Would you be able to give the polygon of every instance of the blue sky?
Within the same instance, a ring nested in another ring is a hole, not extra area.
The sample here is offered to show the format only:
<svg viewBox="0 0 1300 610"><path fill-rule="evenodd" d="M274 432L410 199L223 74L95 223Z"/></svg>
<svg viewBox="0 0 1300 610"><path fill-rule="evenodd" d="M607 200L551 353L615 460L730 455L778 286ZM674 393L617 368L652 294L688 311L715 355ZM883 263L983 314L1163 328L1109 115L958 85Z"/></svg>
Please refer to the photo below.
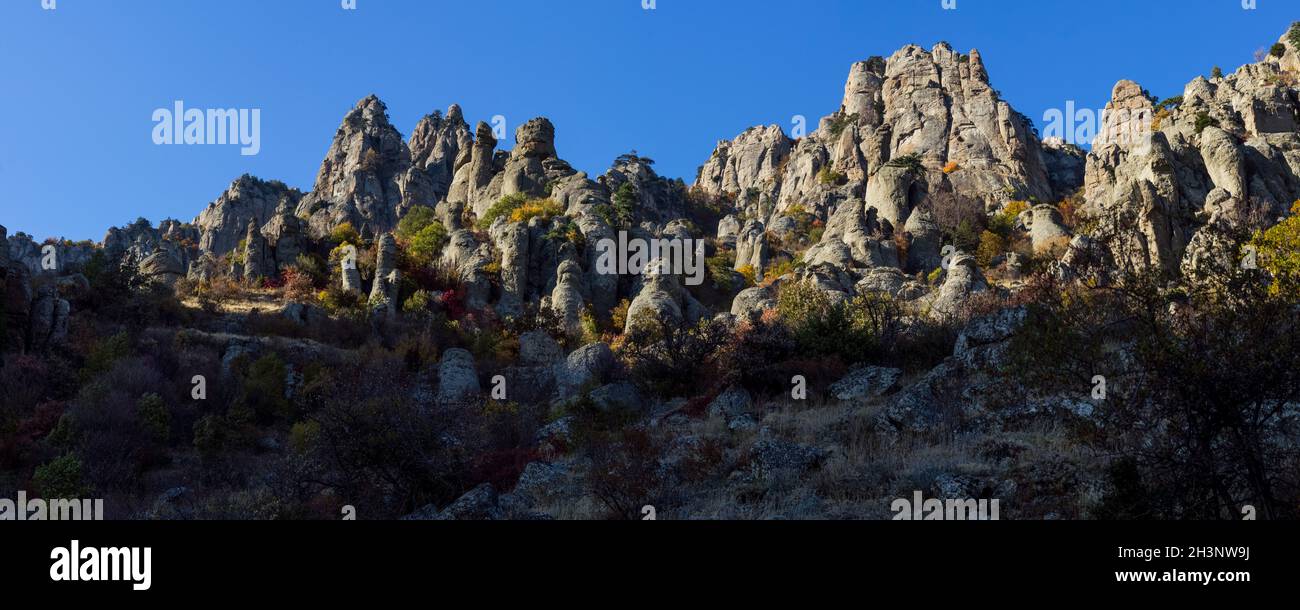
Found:
<svg viewBox="0 0 1300 610"><path fill-rule="evenodd" d="M471 124L502 114L512 129L533 116L547 116L556 124L559 155L595 176L618 155L633 149L657 160L660 173L691 181L719 139L729 139L750 125L778 123L789 129L792 115L806 115L811 123L838 108L849 64L914 42L927 48L944 39L960 50L980 49L994 85L1014 107L1040 123L1044 111L1074 99L1081 107L1102 108L1116 80L1131 78L1161 97L1179 94L1185 82L1219 64L1229 72L1275 41L1300 12L1295 0L1257 0L1256 10L1243 10L1241 0L957 0L956 10L943 10L940 0L656 0L656 10L642 10L642 0L357 0L357 10L343 10L339 0L57 0L56 10L42 10L41 0L2 0L0 12L0 224L38 236L101 239L106 229L141 217L191 219L234 179L245 172L308 190L342 116L364 95L379 94L405 136L423 115L459 102ZM179 100L198 108L261 108L261 154L243 157L235 146L159 146L152 144L152 112Z"/></svg>

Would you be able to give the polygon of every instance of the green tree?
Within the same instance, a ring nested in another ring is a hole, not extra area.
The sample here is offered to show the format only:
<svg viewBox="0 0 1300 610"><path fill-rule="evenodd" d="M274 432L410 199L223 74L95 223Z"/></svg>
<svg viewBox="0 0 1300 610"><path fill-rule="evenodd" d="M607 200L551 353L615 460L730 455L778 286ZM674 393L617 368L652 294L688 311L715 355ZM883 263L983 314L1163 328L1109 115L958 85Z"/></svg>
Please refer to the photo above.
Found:
<svg viewBox="0 0 1300 610"><path fill-rule="evenodd" d="M166 404L158 394L151 393L142 396L136 405L138 421L141 427L153 438L162 443L166 443L170 437L171 416Z"/></svg>
<svg viewBox="0 0 1300 610"><path fill-rule="evenodd" d="M1300 201L1296 201L1291 208L1291 216L1266 231L1257 234L1252 242L1256 249L1258 267L1270 274L1272 282L1269 287L1270 294L1284 299L1291 303L1300 303Z"/></svg>
<svg viewBox="0 0 1300 610"><path fill-rule="evenodd" d="M291 404L285 397L287 366L277 354L270 353L251 363L244 377L243 390L236 404L232 406L232 413L238 409L246 409L259 420L268 421L278 417L286 418L291 415Z"/></svg>
<svg viewBox="0 0 1300 610"><path fill-rule="evenodd" d="M68 453L36 468L33 477L33 483L44 499L76 499L86 497L90 492L89 488L83 481L83 471L81 461L74 454Z"/></svg>
<svg viewBox="0 0 1300 610"><path fill-rule="evenodd" d="M400 240L409 242L426 227L437 221L434 209L427 206L420 205L410 209L399 222L394 235Z"/></svg>
<svg viewBox="0 0 1300 610"><path fill-rule="evenodd" d="M632 224L634 217L635 209L638 203L639 199L635 189L630 182L626 182L618 188L613 197L613 211L616 223L620 226L626 227Z"/></svg>
<svg viewBox="0 0 1300 610"><path fill-rule="evenodd" d="M449 239L447 230L441 223L436 221L426 225L409 240L408 253L412 259L417 265L424 266L430 265L441 253Z"/></svg>

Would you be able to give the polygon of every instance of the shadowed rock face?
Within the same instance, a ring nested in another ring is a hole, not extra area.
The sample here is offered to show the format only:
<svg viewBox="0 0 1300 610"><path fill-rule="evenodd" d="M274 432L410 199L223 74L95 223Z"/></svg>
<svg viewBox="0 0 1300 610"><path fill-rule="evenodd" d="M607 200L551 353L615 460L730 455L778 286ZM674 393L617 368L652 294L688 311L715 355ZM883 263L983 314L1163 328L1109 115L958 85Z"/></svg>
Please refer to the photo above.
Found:
<svg viewBox="0 0 1300 610"><path fill-rule="evenodd" d="M1180 104L1157 110L1137 83L1122 80L1113 91L1101 137L1088 155L1085 176L1086 212L1099 220L1098 238L1120 267L1134 269L1156 268L1176 272L1191 260L1202 260L1206 250L1223 232L1248 232L1272 224L1300 195L1300 158L1288 153L1300 144L1295 128L1300 102L1289 83L1300 77L1295 58L1298 54L1284 36L1285 54L1241 67L1235 73L1209 80L1199 77L1185 87ZM1146 124L1136 124L1145 112L1148 118Z"/></svg>
<svg viewBox="0 0 1300 610"><path fill-rule="evenodd" d="M844 100L838 113L822 119L818 129L799 141L788 139L777 126L749 129L733 140L721 142L699 173L696 186L708 194L752 195L741 200L747 213L765 219L796 204L818 211L828 211L834 193L873 191L873 183L888 161L915 154L930 175L924 182L926 192L957 191L986 202L991 207L1001 203L1007 192L1043 199L1066 194L1078 186L1060 155L1045 155L1027 120L1005 103L991 87L978 51L964 56L941 44L928 51L916 46L905 47L886 60L878 57L852 65L846 84ZM881 217L898 227L908 216L891 193L906 193L907 188L895 185L874 187L882 203L894 202L892 209L880 208ZM947 173L937 171L950 164L960 169ZM770 208L760 205L761 200L770 200Z"/></svg>
<svg viewBox="0 0 1300 610"><path fill-rule="evenodd" d="M425 170L413 167L410 150L399 132L390 124L384 104L374 95L362 100L344 119L321 165L312 192L297 205L297 215L308 219L308 226L312 235L320 238L342 222L350 222L359 229L369 227L372 232L388 231L395 227L401 214L412 205L432 205L436 203L433 184Z"/></svg>
<svg viewBox="0 0 1300 610"><path fill-rule="evenodd" d="M412 133L409 144L412 165L425 171L428 175L435 200L440 200L446 197L456 171L462 166L469 162L473 143L473 136L459 106L454 104L448 108L445 118L441 113L436 112L423 118Z"/></svg>
<svg viewBox="0 0 1300 610"><path fill-rule="evenodd" d="M232 252L245 237L249 223L254 222L259 228L275 218L279 209L292 209L297 206L302 196L300 192L281 183L264 181L246 174L233 182L223 194L207 206L194 221L199 233L198 246L201 252L219 256Z"/></svg>

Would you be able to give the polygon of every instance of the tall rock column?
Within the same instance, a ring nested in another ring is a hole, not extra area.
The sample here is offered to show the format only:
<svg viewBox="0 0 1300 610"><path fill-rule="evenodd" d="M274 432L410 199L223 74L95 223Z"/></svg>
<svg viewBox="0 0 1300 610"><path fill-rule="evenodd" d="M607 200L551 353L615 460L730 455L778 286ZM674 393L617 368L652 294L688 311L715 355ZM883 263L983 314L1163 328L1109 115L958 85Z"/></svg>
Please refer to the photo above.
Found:
<svg viewBox="0 0 1300 610"><path fill-rule="evenodd" d="M397 306L398 292L401 280L401 273L397 268L398 246L393 234L385 234L379 239L377 247L376 272L369 300L371 309L392 317L397 313Z"/></svg>

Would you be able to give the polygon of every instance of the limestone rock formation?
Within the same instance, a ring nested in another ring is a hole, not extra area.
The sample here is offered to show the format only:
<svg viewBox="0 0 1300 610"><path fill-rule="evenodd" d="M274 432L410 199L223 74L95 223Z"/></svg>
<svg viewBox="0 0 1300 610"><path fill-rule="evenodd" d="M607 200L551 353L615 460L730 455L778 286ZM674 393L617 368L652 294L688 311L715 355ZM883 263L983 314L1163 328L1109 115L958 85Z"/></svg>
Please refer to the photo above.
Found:
<svg viewBox="0 0 1300 610"><path fill-rule="evenodd" d="M398 249L395 237L391 234L385 233L377 242L376 271L369 299L369 305L373 311L379 312L386 316L391 317L397 314L399 306L397 302L401 281L401 273L397 268Z"/></svg>
<svg viewBox="0 0 1300 610"><path fill-rule="evenodd" d="M477 397L481 390L472 354L464 349L455 348L444 351L438 370L438 381L437 400L440 404L449 405L462 404Z"/></svg>
<svg viewBox="0 0 1300 610"><path fill-rule="evenodd" d="M312 191L298 203L296 214L307 219L310 234L318 239L343 222L349 222L360 231L365 226L375 233L392 230L405 210L415 205L433 206L436 202L432 180L423 170L412 165L410 148L389 121L386 106L373 95L362 100L345 117L322 163Z"/></svg>
<svg viewBox="0 0 1300 610"><path fill-rule="evenodd" d="M428 175L434 199L441 200L446 197L456 172L462 166L469 162L473 140L469 125L465 122L460 106L453 104L448 109L445 116L436 111L422 119L411 134L409 145L412 165L421 169Z"/></svg>
<svg viewBox="0 0 1300 610"><path fill-rule="evenodd" d="M1135 82L1122 81L1115 86L1103 130L1087 159L1084 212L1099 220L1095 236L1122 269L1157 268L1177 273L1191 256L1202 257L1215 239L1200 233L1246 232L1264 228L1285 213L1291 202L1300 199L1300 157L1292 153L1300 144L1300 99L1293 84L1300 75L1290 37L1283 37L1285 55L1242 66L1233 73L1212 80L1199 77L1188 84L1180 97L1158 109Z"/></svg>
<svg viewBox="0 0 1300 610"><path fill-rule="evenodd" d="M247 234L247 228L251 222L260 228L277 216L277 211L286 208L292 211L298 204L303 194L280 182L261 180L248 174L237 179L214 201L201 212L194 221L199 233L198 247L201 252L211 254L218 257L234 251Z"/></svg>

